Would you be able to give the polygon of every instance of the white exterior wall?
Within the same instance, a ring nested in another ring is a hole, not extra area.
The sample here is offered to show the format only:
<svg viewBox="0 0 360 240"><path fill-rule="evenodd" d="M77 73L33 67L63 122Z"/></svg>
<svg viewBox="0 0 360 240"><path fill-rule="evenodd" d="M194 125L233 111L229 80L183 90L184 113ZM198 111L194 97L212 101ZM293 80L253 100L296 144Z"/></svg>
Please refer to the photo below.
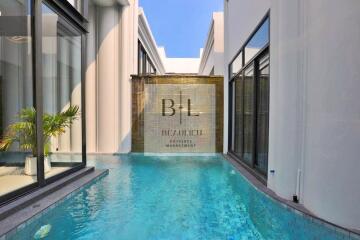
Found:
<svg viewBox="0 0 360 240"><path fill-rule="evenodd" d="M166 72L167 73L186 74L186 73L193 74L197 74L200 62L200 58L166 58L164 61Z"/></svg>
<svg viewBox="0 0 360 240"><path fill-rule="evenodd" d="M139 8L139 18L138 22L139 24L138 31L139 39L152 62L157 70L156 74L158 75L162 75L166 73L165 67L160 55L156 41L152 33L145 14L142 8Z"/></svg>
<svg viewBox="0 0 360 240"><path fill-rule="evenodd" d="M237 1L229 0L228 5L225 0L225 70L236 52L265 14L270 9L271 34L270 47L270 116L269 149L269 170L275 169L275 174L268 174L268 187L281 197L291 199L296 190L298 168L301 172L300 189L300 201L308 209L320 217L332 222L349 228L360 229L360 187L360 159L360 107L359 103L360 81L360 55L358 54L360 38L360 2L356 0L339 1L335 0L287 0L253 1L247 0Z"/></svg>
<svg viewBox="0 0 360 240"><path fill-rule="evenodd" d="M358 205L360 201L360 189L358 185L360 181L360 148L360 107L357 96L360 89L360 56L354 53L354 49L359 49L360 33L358 26L360 19L360 2L353 0L339 2L335 0L295 1L273 0L271 10L271 29L270 136L269 167L276 170L275 176L269 176L268 186L281 196L288 198L295 193L297 168L302 171L300 199L304 206L317 215L330 221L347 227L360 229L360 209Z"/></svg>
<svg viewBox="0 0 360 240"><path fill-rule="evenodd" d="M166 73L170 73L185 74L187 73L192 74L197 74L198 72L199 67L200 63L200 57L198 58L169 58L166 56L166 52L164 47L158 47L158 51L160 55L160 57L164 65ZM200 50L200 54L201 56L201 52Z"/></svg>
<svg viewBox="0 0 360 240"><path fill-rule="evenodd" d="M214 12L213 15L210 27L204 49L201 55L200 64L198 72L199 75L210 75L213 69L214 69L213 75L224 75L224 66L223 68L224 61L224 23L223 12Z"/></svg>

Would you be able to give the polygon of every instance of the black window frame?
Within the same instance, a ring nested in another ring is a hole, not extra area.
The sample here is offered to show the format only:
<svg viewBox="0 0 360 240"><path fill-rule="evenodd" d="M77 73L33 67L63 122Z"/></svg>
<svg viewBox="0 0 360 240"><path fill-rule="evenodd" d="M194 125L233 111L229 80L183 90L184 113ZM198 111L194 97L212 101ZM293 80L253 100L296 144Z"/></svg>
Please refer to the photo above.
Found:
<svg viewBox="0 0 360 240"><path fill-rule="evenodd" d="M142 41L138 40L138 65L137 67L138 71L138 75L156 74L157 72L157 70L145 48L141 42Z"/></svg>
<svg viewBox="0 0 360 240"><path fill-rule="evenodd" d="M23 196L39 189L69 175L86 167L87 162L86 153L86 99L85 92L86 51L86 45L87 23L86 16L84 16L68 2L63 0L30 0L31 8L30 14L31 18L32 58L33 84L33 105L36 110L36 125L37 147L37 182L9 193L0 197L0 206L5 205ZM44 155L43 148L44 144L43 139L43 125L42 121L43 109L43 93L42 60L42 4L46 4L50 8L57 14L62 16L67 21L75 27L81 32L81 112L82 134L82 162L77 166L45 180L44 167ZM84 3L83 8L84 12L86 12L87 7Z"/></svg>
<svg viewBox="0 0 360 240"><path fill-rule="evenodd" d="M245 61L245 49L248 44L252 39L254 36L267 20L269 20L269 27L270 25L270 12L269 10L263 18L262 18L260 22L252 32L245 42L237 52L233 58L231 60L229 66L228 64L229 74L229 81L233 78L240 72L245 68L262 52L267 48L270 46L270 30L268 36L269 42L263 47L250 59L246 62ZM232 72L232 66L233 62L241 55L242 61L242 67L235 73Z"/></svg>
<svg viewBox="0 0 360 240"><path fill-rule="evenodd" d="M228 65L228 87L229 91L228 98L229 105L228 106L228 114L229 112L228 121L228 155L229 155L244 167L263 183L266 184L267 180L268 173L261 170L255 164L257 161L257 148L256 150L257 142L257 116L258 106L257 101L259 73L259 60L265 56L270 54L270 9L256 27L245 42L238 51L232 59ZM254 90L254 94L253 127L252 152L253 156L252 162L253 163L249 164L242 160L233 150L233 139L234 131L235 101L235 96L234 92L235 88L235 79L239 76L244 74L244 72L251 64L255 65L253 71L255 83ZM257 52L252 58L245 62L245 49L248 44L261 27L266 23L267 20L269 22L268 43ZM242 59L242 67L234 74L232 67L233 62L240 56ZM271 64L269 61L269 66Z"/></svg>

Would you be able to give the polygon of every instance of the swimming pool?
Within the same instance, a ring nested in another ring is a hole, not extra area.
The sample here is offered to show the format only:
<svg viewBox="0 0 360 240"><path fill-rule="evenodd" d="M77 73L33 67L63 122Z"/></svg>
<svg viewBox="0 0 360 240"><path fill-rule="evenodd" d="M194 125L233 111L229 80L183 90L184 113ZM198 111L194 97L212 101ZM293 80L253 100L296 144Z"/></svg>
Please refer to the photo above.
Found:
<svg viewBox="0 0 360 240"><path fill-rule="evenodd" d="M288 209L258 191L227 162L221 155L211 156L145 156L141 154L131 154L118 156L101 156L91 157L88 161L88 165L93 165L100 169L105 168L110 170L109 175L101 178L35 219L31 220L8 239L34 239L34 235L44 226L49 226L46 239L58 240L71 239L130 239L248 239L324 239L329 240L350 238L332 228L328 228Z"/></svg>

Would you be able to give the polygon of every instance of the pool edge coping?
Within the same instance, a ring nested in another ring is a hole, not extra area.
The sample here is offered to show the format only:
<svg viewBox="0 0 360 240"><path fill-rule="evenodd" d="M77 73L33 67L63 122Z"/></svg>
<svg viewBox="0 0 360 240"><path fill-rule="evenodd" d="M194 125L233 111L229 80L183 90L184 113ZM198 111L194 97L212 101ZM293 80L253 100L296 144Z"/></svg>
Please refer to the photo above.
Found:
<svg viewBox="0 0 360 240"><path fill-rule="evenodd" d="M306 208L301 204L285 199L279 196L273 191L264 183L255 176L245 167L240 163L227 154L219 154L226 160L236 169L241 173L245 180L257 190L261 192L266 197L280 204L285 208L290 210L296 214L301 215L307 218L312 222L314 222L324 226L334 231L342 234L352 239L360 240L360 230L347 228L328 221L316 215Z"/></svg>
<svg viewBox="0 0 360 240"><path fill-rule="evenodd" d="M108 175L109 170L105 169L106 170L95 170L69 183L61 188L30 204L24 208L20 209L9 216L5 218L0 221L0 240L5 240L7 239L18 231L22 229L27 225L38 219L46 213L65 201L96 181Z"/></svg>

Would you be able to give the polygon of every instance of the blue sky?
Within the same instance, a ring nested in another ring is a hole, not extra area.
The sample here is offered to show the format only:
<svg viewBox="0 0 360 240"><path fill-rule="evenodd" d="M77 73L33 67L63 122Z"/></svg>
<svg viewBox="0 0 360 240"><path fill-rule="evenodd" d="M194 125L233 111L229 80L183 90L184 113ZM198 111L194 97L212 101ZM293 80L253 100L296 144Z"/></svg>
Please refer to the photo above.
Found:
<svg viewBox="0 0 360 240"><path fill-rule="evenodd" d="M209 30L212 14L215 11L223 11L223 0L140 0L140 6L143 7L145 13L156 41L159 46L165 46L167 57L199 57L199 50L204 46L208 30Z"/></svg>

